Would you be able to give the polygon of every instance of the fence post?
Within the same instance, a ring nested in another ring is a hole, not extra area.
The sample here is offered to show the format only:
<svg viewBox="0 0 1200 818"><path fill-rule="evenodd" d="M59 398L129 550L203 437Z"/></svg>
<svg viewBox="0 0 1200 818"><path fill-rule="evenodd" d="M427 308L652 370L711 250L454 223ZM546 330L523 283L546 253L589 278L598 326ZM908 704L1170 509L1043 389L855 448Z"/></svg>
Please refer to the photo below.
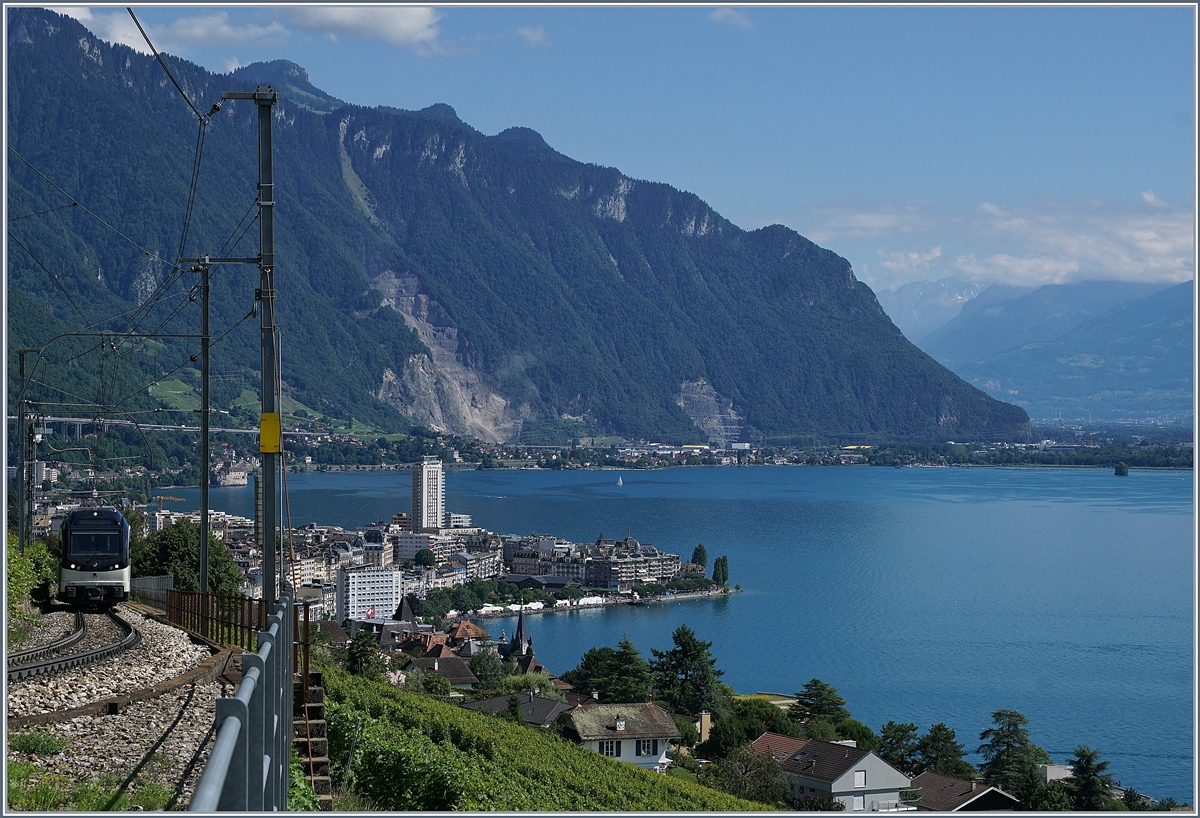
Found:
<svg viewBox="0 0 1200 818"><path fill-rule="evenodd" d="M242 812L247 810L247 775L249 727L248 708L243 702L234 697L216 699L216 722L218 731L228 717L236 718L241 724L218 805L217 810Z"/></svg>
<svg viewBox="0 0 1200 818"><path fill-rule="evenodd" d="M248 704L247 764L246 768L247 788L247 799L246 810L251 811L264 811L263 765L267 710L265 704L264 698L270 698L269 675L269 648L267 661L257 653L243 653L243 677L249 669L257 668L259 672L258 682Z"/></svg>

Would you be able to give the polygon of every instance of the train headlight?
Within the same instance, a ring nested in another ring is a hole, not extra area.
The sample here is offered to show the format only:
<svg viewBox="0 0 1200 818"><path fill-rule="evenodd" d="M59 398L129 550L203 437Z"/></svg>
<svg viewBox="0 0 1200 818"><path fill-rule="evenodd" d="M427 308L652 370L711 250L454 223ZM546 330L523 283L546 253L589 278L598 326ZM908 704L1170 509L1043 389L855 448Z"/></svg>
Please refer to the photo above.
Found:
<svg viewBox="0 0 1200 818"><path fill-rule="evenodd" d="M114 564L110 567L114 570L119 568L120 567L119 564Z"/></svg>
<svg viewBox="0 0 1200 818"><path fill-rule="evenodd" d="M76 565L72 563L71 563L68 565L69 569L74 570L76 569Z"/></svg>

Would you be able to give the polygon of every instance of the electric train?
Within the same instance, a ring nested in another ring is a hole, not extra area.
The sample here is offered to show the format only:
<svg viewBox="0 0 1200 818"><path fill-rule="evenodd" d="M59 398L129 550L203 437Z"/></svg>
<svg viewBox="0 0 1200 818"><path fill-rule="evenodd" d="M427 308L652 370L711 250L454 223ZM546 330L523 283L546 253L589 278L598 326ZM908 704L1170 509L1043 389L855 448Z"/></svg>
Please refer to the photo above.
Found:
<svg viewBox="0 0 1200 818"><path fill-rule="evenodd" d="M131 573L130 550L130 526L122 514L113 508L86 508L72 511L61 526L62 553L58 594L59 601L76 608L104 608L129 600Z"/></svg>

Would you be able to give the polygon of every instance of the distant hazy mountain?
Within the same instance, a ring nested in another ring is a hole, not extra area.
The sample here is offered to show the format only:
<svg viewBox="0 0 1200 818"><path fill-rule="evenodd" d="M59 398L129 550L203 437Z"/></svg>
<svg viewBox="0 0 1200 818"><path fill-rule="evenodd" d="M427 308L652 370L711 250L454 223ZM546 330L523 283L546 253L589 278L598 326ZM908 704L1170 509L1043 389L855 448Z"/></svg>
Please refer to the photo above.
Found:
<svg viewBox="0 0 1200 818"><path fill-rule="evenodd" d="M960 375L996 397L1023 406L1032 418L1045 419L1060 413L1064 419L1114 420L1152 417L1176 421L1190 417L1193 407L1194 282L1190 281L1115 307L1101 316L1082 323L1051 340L1030 343L959 368Z"/></svg>
<svg viewBox="0 0 1200 818"><path fill-rule="evenodd" d="M224 76L167 56L174 77L202 111L227 92L271 82L281 94L273 113L278 307L285 397L313 412L404 430L415 419L435 429L499 440L520 436L524 424L578 424L630 438L702 441L713 435L773 441L862 438L938 440L1021 438L1031 433L1026 414L968 385L903 338L846 260L780 225L742 231L693 194L564 156L526 127L486 136L464 122L444 103L417 112L346 105L311 84L304 69L286 61L251 65ZM106 216L155 255L136 255L120 236L64 205L62 196L15 156L8 157L8 205L27 219L10 225L8 288L28 296L9 317L9 348L41 344L55 319L71 329L148 304L137 326L152 329L177 305L154 294L169 283L182 317L196 318L167 264L177 253L197 137L197 120L152 57L99 41L74 20L42 8L8 9L7 90L9 145L41 172ZM255 228L237 245L241 215L252 218L257 150L254 105L231 101L209 124L185 253L255 252ZM136 346L98 377L80 371L73 395L90 380L109 395L116 372L136 399L149 402L144 374L190 366L184 340ZM222 407L257 385L258 327L248 319L213 349ZM254 267L226 265L213 280L213 332L225 332L249 313L258 277Z"/></svg>
<svg viewBox="0 0 1200 818"><path fill-rule="evenodd" d="M955 372L967 364L1028 344L1050 340L1093 318L1100 316L1117 305L1145 297L1170 285L1101 281L1059 285L1050 285L1013 297L1013 289L995 285L964 306L959 315L921 340L918 346Z"/></svg>
<svg viewBox="0 0 1200 818"><path fill-rule="evenodd" d="M986 288L986 283L965 281L950 277L935 281L912 282L895 289L877 292L877 298L887 314L908 339L916 342L955 317L965 305Z"/></svg>

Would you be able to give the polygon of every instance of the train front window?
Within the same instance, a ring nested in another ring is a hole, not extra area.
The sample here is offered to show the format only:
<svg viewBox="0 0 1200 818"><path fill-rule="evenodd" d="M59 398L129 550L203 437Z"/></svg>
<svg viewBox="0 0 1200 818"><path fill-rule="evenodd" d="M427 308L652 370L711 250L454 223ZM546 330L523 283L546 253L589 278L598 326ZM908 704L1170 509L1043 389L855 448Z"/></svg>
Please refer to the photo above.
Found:
<svg viewBox="0 0 1200 818"><path fill-rule="evenodd" d="M120 541L120 534L116 532L86 531L82 532L78 531L71 533L70 544L70 555L78 559L112 557L117 558L121 556Z"/></svg>

